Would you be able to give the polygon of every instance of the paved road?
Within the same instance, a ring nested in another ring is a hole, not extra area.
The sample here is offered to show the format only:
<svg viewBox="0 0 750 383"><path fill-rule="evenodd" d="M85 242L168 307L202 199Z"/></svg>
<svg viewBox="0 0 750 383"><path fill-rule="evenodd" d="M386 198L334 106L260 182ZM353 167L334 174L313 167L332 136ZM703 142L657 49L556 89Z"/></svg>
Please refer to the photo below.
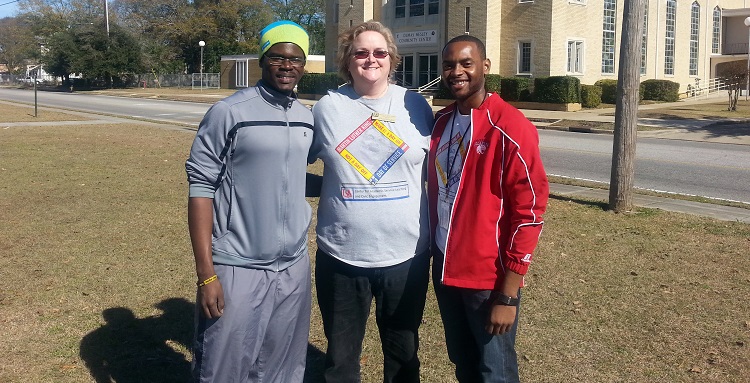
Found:
<svg viewBox="0 0 750 383"><path fill-rule="evenodd" d="M647 138L640 138L637 144L635 185L640 188L750 203L750 146L740 145ZM604 135L540 130L540 146L545 167L549 174L608 183L610 179L612 144L612 135Z"/></svg>
<svg viewBox="0 0 750 383"><path fill-rule="evenodd" d="M37 96L39 105L98 113L102 113L134 118L197 126L210 105L205 103L178 102L174 101L127 98L98 95L75 93L38 91ZM0 88L0 99L30 103L34 103L34 94L33 90L20 89Z"/></svg>
<svg viewBox="0 0 750 383"><path fill-rule="evenodd" d="M651 138L639 138L637 147L636 186L642 188L750 203L750 146ZM549 174L608 183L611 163L612 135L603 135L540 130L542 156ZM184 125L196 126L210 104L128 98L72 93L38 92L39 104L49 106L146 119ZM0 99L33 103L34 91L0 88Z"/></svg>

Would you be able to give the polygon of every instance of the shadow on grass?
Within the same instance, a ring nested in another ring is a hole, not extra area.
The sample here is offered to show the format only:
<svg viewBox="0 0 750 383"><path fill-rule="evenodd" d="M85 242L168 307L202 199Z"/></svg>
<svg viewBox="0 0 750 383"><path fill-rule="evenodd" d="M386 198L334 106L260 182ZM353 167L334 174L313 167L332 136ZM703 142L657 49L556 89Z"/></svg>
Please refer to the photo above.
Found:
<svg viewBox="0 0 750 383"><path fill-rule="evenodd" d="M105 324L83 337L80 343L80 355L95 382L99 383L120 382L190 382L190 361L173 347L179 345L191 350L194 329L193 325L195 312L195 304L181 298L169 298L158 303L154 306L161 310L163 314L138 319L130 309L123 307L108 308L102 312ZM307 368L304 381L308 383L323 382L324 353L308 343L307 356Z"/></svg>
<svg viewBox="0 0 750 383"><path fill-rule="evenodd" d="M607 211L609 207L608 202L597 201L593 201L575 198L570 197L565 195L558 195L550 194L548 198L562 201L571 202L582 205L586 205L599 208L603 211Z"/></svg>
<svg viewBox="0 0 750 383"><path fill-rule="evenodd" d="M88 368L92 377L97 383L110 382L186 382L190 380L190 363L185 357L169 345L175 343L189 348L192 339L193 327L194 304L182 298L170 298L158 303L156 307L162 310L163 314L138 319L130 309L122 307L109 308L103 311L102 315L106 323L83 337L80 344L80 356Z"/></svg>

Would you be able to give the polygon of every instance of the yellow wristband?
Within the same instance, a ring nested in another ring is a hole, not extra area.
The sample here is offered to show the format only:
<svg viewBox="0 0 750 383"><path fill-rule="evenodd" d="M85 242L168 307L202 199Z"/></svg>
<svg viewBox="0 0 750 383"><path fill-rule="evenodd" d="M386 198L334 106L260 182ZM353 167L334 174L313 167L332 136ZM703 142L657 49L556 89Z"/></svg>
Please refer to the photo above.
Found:
<svg viewBox="0 0 750 383"><path fill-rule="evenodd" d="M218 278L216 274L214 274L214 275L203 281L197 283L197 286L200 287L204 286L212 282L217 280Z"/></svg>

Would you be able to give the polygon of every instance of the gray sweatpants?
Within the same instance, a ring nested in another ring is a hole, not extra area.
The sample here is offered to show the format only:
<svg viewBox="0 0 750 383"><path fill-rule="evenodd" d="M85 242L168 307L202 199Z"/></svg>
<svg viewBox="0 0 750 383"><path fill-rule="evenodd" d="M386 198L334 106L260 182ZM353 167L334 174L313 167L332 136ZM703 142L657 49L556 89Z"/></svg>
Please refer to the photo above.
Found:
<svg viewBox="0 0 750 383"><path fill-rule="evenodd" d="M196 309L196 328L193 352L192 373L195 382L248 382L291 383L303 381L310 323L311 297L311 278L309 257L306 256L285 270L278 272L220 265L214 267L224 292L225 306L223 314L219 319L207 319Z"/></svg>

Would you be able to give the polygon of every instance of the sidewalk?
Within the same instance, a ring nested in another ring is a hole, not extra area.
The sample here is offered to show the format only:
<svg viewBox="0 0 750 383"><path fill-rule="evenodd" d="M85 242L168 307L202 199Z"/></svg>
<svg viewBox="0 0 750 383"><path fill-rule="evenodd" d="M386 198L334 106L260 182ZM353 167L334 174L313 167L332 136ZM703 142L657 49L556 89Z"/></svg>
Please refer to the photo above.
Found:
<svg viewBox="0 0 750 383"><path fill-rule="evenodd" d="M719 127L711 127L717 120L682 119L684 120L660 120L659 126L664 126L664 129L638 132L638 138L648 137L683 140L717 142L750 145L750 123L735 128ZM750 224L750 209L731 207L715 204L686 201L676 199L634 194L634 204L641 207L662 209L668 211L699 215L727 221L737 221ZM523 109L522 112L540 129L547 129L551 121L561 120L614 122L614 109L600 109L592 111L562 112ZM550 183L550 191L556 195L571 198L580 198L590 200L609 201L609 190ZM51 122L48 124L77 124L102 122L102 116L95 115L97 121L87 122L78 121L70 122ZM643 104L640 108L663 108L665 104L657 104L653 106ZM310 106L317 101L300 99L302 103ZM23 126L40 123L18 123L13 125ZM684 101L674 104L681 106L688 104ZM110 118L123 122L127 120L122 118ZM710 99L696 102L716 102ZM592 133L605 133L604 131L592 131ZM611 134L610 130L605 132Z"/></svg>
<svg viewBox="0 0 750 383"><path fill-rule="evenodd" d="M750 122L744 120L742 124L730 125L735 120L694 119L664 120L660 119L639 119L639 125L658 127L663 129L638 131L638 138L653 138L709 142L729 144L750 145ZM634 194L634 204L640 207L661 209L667 211L699 215L727 221L737 221L750 224L750 209L732 207L715 204L688 201L670 198ZM570 130L572 129L550 126L553 122L562 120L577 121L590 121L614 123L615 108L585 110L574 112L567 112L525 109L520 110L540 129L557 129ZM581 198L589 200L609 201L609 190L550 183L550 191L556 195L571 198ZM671 107L683 107L693 104L717 102L716 97L665 104L640 105L638 110L659 109ZM581 128L576 130L590 133L613 134L609 130ZM718 120L729 124L717 124ZM434 107L438 110L443 107Z"/></svg>
<svg viewBox="0 0 750 383"><path fill-rule="evenodd" d="M737 221L750 224L750 209L739 208L708 203L695 202L669 198L634 194L633 199L634 205L646 208L654 208L672 212L683 213L704 216L725 221ZM588 200L609 201L609 191L604 189L600 189L567 185L563 184L550 184L550 192L556 195L571 198L580 198Z"/></svg>
<svg viewBox="0 0 750 383"><path fill-rule="evenodd" d="M713 118L691 119L669 119L639 118L638 124L662 129L638 131L638 138L657 138L679 140L711 142L729 144L750 145L750 122L745 119L719 119ZM563 120L605 122L614 123L615 108L607 108L569 112L523 109L521 111L540 129L568 129L550 126L553 122ZM645 105L640 105L638 110L661 109L675 107L683 108L692 104L711 103L723 100L719 96L694 100ZM581 128L575 130L593 133L612 134L612 131Z"/></svg>

